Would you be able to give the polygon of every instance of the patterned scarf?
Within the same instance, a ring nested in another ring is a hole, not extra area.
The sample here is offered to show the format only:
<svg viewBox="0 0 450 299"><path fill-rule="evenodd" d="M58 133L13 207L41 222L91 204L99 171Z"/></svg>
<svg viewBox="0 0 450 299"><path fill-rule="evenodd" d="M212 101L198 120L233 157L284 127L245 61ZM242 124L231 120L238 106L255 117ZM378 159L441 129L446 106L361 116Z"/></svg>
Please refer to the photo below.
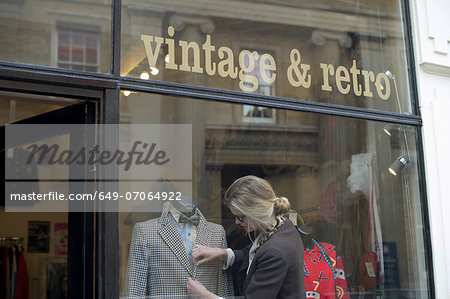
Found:
<svg viewBox="0 0 450 299"><path fill-rule="evenodd" d="M278 215L276 218L276 223L267 229L265 233L261 234L259 238L258 239L258 245L260 246L268 240L270 236L274 233L284 224L286 220L284 216Z"/></svg>

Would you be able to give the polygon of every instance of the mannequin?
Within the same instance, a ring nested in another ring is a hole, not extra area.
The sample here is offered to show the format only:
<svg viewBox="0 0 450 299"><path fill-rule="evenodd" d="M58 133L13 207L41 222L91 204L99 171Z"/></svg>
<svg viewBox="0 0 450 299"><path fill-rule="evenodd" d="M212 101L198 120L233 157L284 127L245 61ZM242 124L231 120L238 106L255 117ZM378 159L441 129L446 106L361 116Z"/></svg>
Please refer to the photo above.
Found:
<svg viewBox="0 0 450 299"><path fill-rule="evenodd" d="M193 216L196 210L196 201L194 197L181 197L181 200L179 201L176 200L172 202L172 206L184 214L189 217Z"/></svg>
<svg viewBox="0 0 450 299"><path fill-rule="evenodd" d="M222 297L232 296L233 289L230 273L223 269L222 261L216 261L200 265L193 263L190 253L193 243L207 246L227 248L225 232L222 226L207 221L195 205L195 201L190 199L166 203L159 218L137 223L134 228L131 244L127 270L125 296L131 298L143 298L147 295L151 298L180 298L187 297L186 282L188 277L198 280L210 291ZM182 224L181 218L191 217L195 218L194 224L188 221ZM195 233L195 240L190 238Z"/></svg>

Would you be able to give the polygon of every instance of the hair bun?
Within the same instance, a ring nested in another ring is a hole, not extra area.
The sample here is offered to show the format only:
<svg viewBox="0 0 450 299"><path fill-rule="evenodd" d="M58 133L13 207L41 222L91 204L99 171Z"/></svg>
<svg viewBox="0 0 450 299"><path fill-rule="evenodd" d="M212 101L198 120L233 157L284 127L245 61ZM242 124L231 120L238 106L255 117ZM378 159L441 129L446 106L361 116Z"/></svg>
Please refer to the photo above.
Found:
<svg viewBox="0 0 450 299"><path fill-rule="evenodd" d="M285 197L277 197L276 199L275 197L274 208L275 215L285 215L289 213L290 209L290 204L289 200Z"/></svg>

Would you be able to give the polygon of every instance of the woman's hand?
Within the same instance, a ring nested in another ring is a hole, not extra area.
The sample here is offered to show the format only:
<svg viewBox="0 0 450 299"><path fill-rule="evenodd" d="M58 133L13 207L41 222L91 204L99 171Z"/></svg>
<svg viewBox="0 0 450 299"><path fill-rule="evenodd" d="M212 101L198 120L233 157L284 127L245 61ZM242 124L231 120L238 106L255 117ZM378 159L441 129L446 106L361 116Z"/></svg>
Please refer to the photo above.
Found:
<svg viewBox="0 0 450 299"><path fill-rule="evenodd" d="M197 299L215 299L220 298L214 294L210 292L199 282L190 278L188 278L187 283L187 291L190 296L192 296Z"/></svg>
<svg viewBox="0 0 450 299"><path fill-rule="evenodd" d="M226 249L219 248L215 248L199 245L195 245L192 251L192 255L193 261L198 263L198 265L200 265L208 262L218 258L225 262L226 262L228 255L228 253Z"/></svg>

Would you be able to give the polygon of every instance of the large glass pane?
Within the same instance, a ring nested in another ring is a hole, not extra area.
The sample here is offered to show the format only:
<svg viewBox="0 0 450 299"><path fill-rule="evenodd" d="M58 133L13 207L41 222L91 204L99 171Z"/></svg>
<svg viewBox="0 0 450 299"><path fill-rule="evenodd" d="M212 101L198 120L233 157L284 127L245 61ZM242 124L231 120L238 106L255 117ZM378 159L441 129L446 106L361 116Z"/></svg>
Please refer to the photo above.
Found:
<svg viewBox="0 0 450 299"><path fill-rule="evenodd" d="M3 45L0 50L0 60L6 61L81 70L93 72L110 73L111 69L112 38L111 31L111 0L75 1L36 0L26 1L12 1L8 0L0 2L0 40Z"/></svg>
<svg viewBox="0 0 450 299"><path fill-rule="evenodd" d="M192 126L192 195L197 207L208 221L224 226L229 248L238 249L252 241L236 224L229 210L223 203L223 193L236 178L251 174L267 179L273 186L277 194L290 200L292 210L291 217L310 234L302 236L305 247L305 262L314 255L314 239L327 250L335 248L335 257L331 260L336 269L336 292L356 298L368 297L399 298L429 298L428 274L425 262L426 252L423 239L424 227L422 219L417 166L416 128L386 123L244 105L204 101L150 94L123 92L120 103L120 120L123 128L130 124L188 124ZM122 210L119 217L120 267L121 297L148 291L150 296L163 297L178 289L178 295L185 295L185 280L190 276L188 266L173 263L179 253L166 248L159 234L158 217L162 216L161 211L145 212L136 210ZM314 268L310 268L305 277L314 298L324 297L325 283L314 284ZM129 178L121 175L119 194L138 190L129 189ZM127 131L121 131L121 143L129 143L133 141ZM144 277L131 282L133 267L141 267L138 274ZM325 264L324 274L332 282L333 276ZM217 283L216 276L208 278L205 283ZM144 180L147 187L156 184L154 180ZM266 113L271 122L260 121ZM137 176L132 180L142 182L142 176ZM137 236L136 228L146 228ZM170 240L176 243L175 233ZM141 261L136 256L147 257ZM148 241L145 236L155 239Z"/></svg>
<svg viewBox="0 0 450 299"><path fill-rule="evenodd" d="M216 0L200 1L148 1L133 0L122 2L122 50L121 71L123 76L181 83L312 101L375 109L402 113L411 112L404 26L401 0L347 1L251 1L242 0L233 2Z"/></svg>

